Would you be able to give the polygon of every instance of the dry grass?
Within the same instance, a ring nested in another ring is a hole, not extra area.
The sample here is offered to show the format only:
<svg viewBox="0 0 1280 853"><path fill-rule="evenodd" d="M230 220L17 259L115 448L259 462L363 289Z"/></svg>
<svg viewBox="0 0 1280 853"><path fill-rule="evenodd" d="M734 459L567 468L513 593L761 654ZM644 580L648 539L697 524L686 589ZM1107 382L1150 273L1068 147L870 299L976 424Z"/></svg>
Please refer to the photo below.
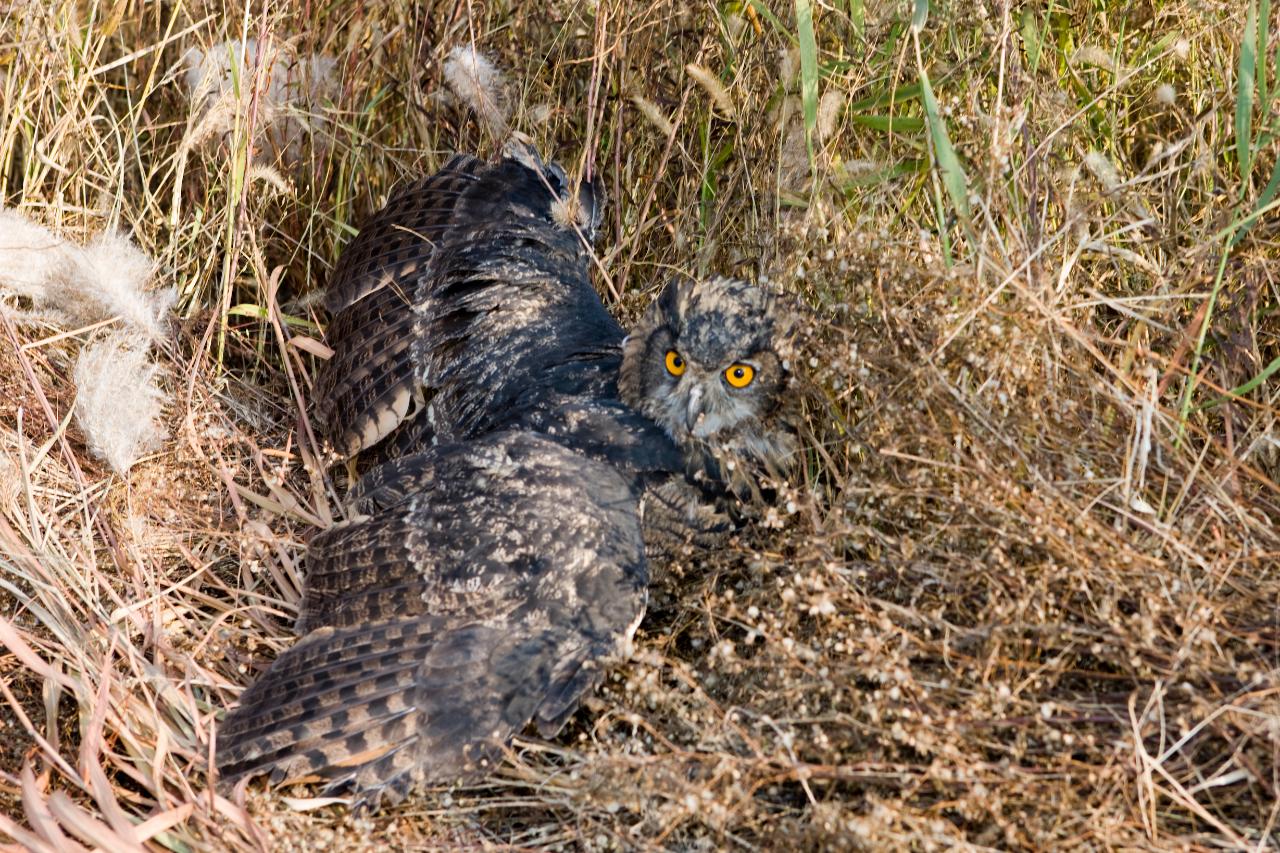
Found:
<svg viewBox="0 0 1280 853"><path fill-rule="evenodd" d="M501 845L618 848L933 847L1275 849L1280 834L1280 387L1265 369L1280 362L1276 215L1267 205L1276 157L1276 31L1236 3L1062 1L1023 11L992 4L625 4L454 4L278 2L245 6L91 1L0 4L0 201L78 242L113 226L127 230L179 293L180 329L162 346L168 442L121 478L90 456L70 412L78 350L104 333L0 318L0 834L30 848L203 849ZM556 741L518 740L506 766L477 788L427 794L367 821L251 789L247 806L215 794L206 775L219 712L290 637L306 537L330 518L338 496L313 462L304 413L323 317L311 306L343 241L397 181L436 166L455 148L494 153L498 140L443 93L442 64L452 47L475 41L510 78L511 122L571 168L603 174L612 199L601 249L601 293L630 319L672 270L767 276L810 305L805 477L729 552L673 567L642 630L640 652ZM187 63L252 37L249 68L191 100ZM1240 60L1251 22L1258 47L1253 83Z"/></svg>

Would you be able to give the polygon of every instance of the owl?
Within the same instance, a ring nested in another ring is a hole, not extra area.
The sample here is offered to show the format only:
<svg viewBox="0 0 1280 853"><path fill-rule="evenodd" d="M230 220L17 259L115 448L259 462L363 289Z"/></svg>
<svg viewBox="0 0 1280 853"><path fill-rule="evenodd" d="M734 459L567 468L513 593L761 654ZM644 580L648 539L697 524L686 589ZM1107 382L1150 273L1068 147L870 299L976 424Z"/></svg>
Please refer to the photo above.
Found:
<svg viewBox="0 0 1280 853"><path fill-rule="evenodd" d="M554 736L614 660L626 658L647 603L650 562L681 548L714 546L733 530L747 472L783 473L795 449L786 407L787 366L781 352L787 330L773 295L728 277L670 282L626 337L591 285L592 246L603 203L595 183L575 184L518 138L495 163L458 155L439 172L398 192L346 248L327 289L331 358L317 376L315 413L336 459L373 456L375 462L347 497L348 517L310 540L296 645L276 659L243 694L218 729L217 763L224 781L266 773L277 783L317 781L364 809L399 800L415 786L461 782L491 768L510 738L532 724L543 736Z"/></svg>

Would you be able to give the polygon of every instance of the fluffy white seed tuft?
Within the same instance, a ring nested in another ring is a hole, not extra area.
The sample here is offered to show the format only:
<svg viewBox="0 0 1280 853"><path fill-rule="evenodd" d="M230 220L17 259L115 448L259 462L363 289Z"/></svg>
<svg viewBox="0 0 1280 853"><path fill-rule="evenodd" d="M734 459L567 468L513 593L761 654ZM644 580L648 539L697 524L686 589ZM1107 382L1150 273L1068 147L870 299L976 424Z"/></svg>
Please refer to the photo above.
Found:
<svg viewBox="0 0 1280 853"><path fill-rule="evenodd" d="M321 54L299 57L285 44L248 39L222 41L205 50L193 47L184 54L186 90L196 119L189 129L182 143L189 148L209 138L221 138L246 125L246 120L253 109L255 159L259 162L273 162L278 154L289 166L301 162L303 139L325 122L320 107L339 93L335 59ZM315 140L323 142L323 134Z"/></svg>
<svg viewBox="0 0 1280 853"><path fill-rule="evenodd" d="M131 336L125 333L117 333L84 347L77 361L74 373L76 388L75 417L86 438L89 450L97 457L105 461L120 475L124 475L141 456L158 448L165 435L160 424L163 395L158 384L161 369L149 360L146 346L137 346Z"/></svg>
<svg viewBox="0 0 1280 853"><path fill-rule="evenodd" d="M155 262L124 235L115 231L104 231L82 247L61 238L14 210L0 210L0 287L30 301L32 310L16 312L21 319L43 319L71 326L85 326L118 316L126 327L153 339L163 335L165 318L176 297L172 289L147 290L155 271Z"/></svg>
<svg viewBox="0 0 1280 853"><path fill-rule="evenodd" d="M445 81L457 99L468 107L480 122L498 139L507 136L510 107L505 78L492 62L472 45L461 45L452 49L444 63L443 69Z"/></svg>
<svg viewBox="0 0 1280 853"><path fill-rule="evenodd" d="M1087 168L1108 192L1114 192L1119 188L1121 181L1119 173L1112 161L1103 153L1095 149L1088 152L1084 159L1084 163Z"/></svg>

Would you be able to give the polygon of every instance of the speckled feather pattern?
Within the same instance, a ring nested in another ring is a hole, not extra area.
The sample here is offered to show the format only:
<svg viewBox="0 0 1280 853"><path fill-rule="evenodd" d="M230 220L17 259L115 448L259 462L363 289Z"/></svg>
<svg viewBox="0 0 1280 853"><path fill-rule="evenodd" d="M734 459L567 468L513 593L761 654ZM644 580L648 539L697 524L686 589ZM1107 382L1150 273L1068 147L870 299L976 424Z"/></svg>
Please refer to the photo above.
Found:
<svg viewBox="0 0 1280 853"><path fill-rule="evenodd" d="M584 240L591 239L601 203L592 184L584 184L575 195L559 166L544 164L532 149L517 143L499 163L491 165L464 155L455 156L439 173L402 189L364 225L335 268L325 301L334 316L327 337L335 352L316 377L317 417L337 457L347 457L373 446L398 429L412 437L400 451L419 449L436 440L463 440L498 427L520 398L567 381L595 384L589 391L597 395L615 380L623 334L590 284L590 255ZM560 224L557 213L571 200L582 215L581 223Z"/></svg>
<svg viewBox="0 0 1280 853"><path fill-rule="evenodd" d="M684 452L692 467L715 473L725 488L738 495L754 491L757 474L779 476L786 472L796 451L788 384L790 369L782 354L790 331L790 316L778 310L776 297L765 289L735 279L718 277L703 281L674 279L650 306L627 339L619 381L621 400L662 427ZM755 378L744 388L733 388L726 380L726 371L738 364L751 365ZM685 364L683 375L675 376L666 368L664 354L670 350L679 353Z"/></svg>
<svg viewBox="0 0 1280 853"><path fill-rule="evenodd" d="M764 291L728 279L670 285L627 341L591 286L589 244L602 208L594 185L573 188L558 165L544 163L531 146L514 141L495 165L458 155L439 173L405 188L367 222L335 268L325 303L333 315L326 336L335 353L317 377L315 412L337 457L375 452L380 460L348 494L348 519L315 535L308 547L298 643L267 668L220 725L217 761L224 780L268 772L274 782L321 780L329 793L349 792L360 807L398 800L418 784L449 784L484 771L510 736L532 723L547 737L557 732L610 660L626 655L647 600L647 554L665 556L721 543L735 526L719 448L745 446L755 462L772 464L786 452L788 439L774 435L783 370L773 350L772 300ZM664 347L686 347L698 382L712 382L722 360L748 350L762 377L752 393L710 398L709 419L689 419L689 388L657 373Z"/></svg>
<svg viewBox="0 0 1280 853"><path fill-rule="evenodd" d="M366 221L355 239L344 248L326 290L325 304L333 317L326 337L335 353L319 370L316 381L316 418L337 454L347 457L385 437L410 414L412 401L420 401L410 349L414 318L410 309L440 236L449 229L459 197L476 182L486 163L473 157L458 154L437 173L399 189L382 208Z"/></svg>
<svg viewBox="0 0 1280 853"><path fill-rule="evenodd" d="M534 432L500 432L464 445L445 445L395 461L405 482L424 488L392 499L373 516L359 516L319 534L311 543L300 631L304 641L277 659L220 727L219 766L225 777L268 771L279 781L313 776L366 797L397 796L399 782L448 782L482 769L477 763L531 721L552 733L598 678L601 662L621 654L644 607L648 580L634 484L610 466L585 458Z"/></svg>

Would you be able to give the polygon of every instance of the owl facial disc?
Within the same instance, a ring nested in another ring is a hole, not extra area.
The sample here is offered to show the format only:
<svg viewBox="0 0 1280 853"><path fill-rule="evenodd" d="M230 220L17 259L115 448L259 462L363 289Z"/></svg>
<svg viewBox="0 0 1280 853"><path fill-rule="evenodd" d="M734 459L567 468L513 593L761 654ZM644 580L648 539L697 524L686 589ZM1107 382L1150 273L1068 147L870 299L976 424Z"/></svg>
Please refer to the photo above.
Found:
<svg viewBox="0 0 1280 853"><path fill-rule="evenodd" d="M624 401L660 425L681 447L717 449L722 446L757 448L770 458L790 446L774 419L782 404L786 375L778 348L785 323L778 320L776 298L764 289L736 279L713 278L705 281L677 280L668 285L626 340L619 387Z"/></svg>

